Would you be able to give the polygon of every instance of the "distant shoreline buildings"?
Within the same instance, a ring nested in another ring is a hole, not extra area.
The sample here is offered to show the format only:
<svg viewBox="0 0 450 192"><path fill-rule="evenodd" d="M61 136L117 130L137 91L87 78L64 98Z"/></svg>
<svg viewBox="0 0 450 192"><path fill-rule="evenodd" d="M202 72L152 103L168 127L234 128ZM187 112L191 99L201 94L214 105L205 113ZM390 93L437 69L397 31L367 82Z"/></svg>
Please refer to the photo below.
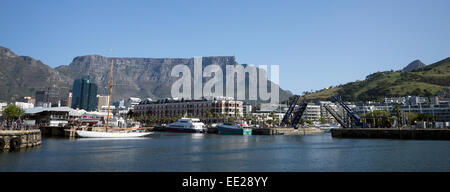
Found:
<svg viewBox="0 0 450 192"><path fill-rule="evenodd" d="M131 114L134 118L140 116L159 119L185 116L189 116L214 121L221 121L233 117L238 117L261 121L270 120L275 123L279 123L284 116L288 108L288 104L279 104L276 111L261 111L258 106L247 104L242 101L236 101L230 97L217 97L213 98L196 100L172 99L160 99L155 101L150 98L143 98L131 97L129 98L111 103L110 109L112 117L121 117L125 118ZM87 112L93 112L99 116L105 117L108 111L109 97L97 94L97 85L87 78L81 78L74 81L73 88L68 95L68 102L62 105L57 92L50 89L36 91L36 99L28 96L18 99L12 103L26 111L39 108L52 109L67 109L59 107L66 106L75 110L84 110ZM347 106L356 113L363 116L378 110L387 112L393 116L395 107L403 113L425 114L434 117L434 121L445 122L450 122L450 87L445 92L439 93L435 96L431 97L407 96L403 97L387 97L381 102L375 102L371 101L363 102L346 102ZM345 116L344 108L334 102L328 101L318 101L316 102L309 102L302 117L303 121L335 123L336 122L334 118L325 107L326 106L334 110L340 115ZM3 102L0 105L0 114L9 103Z"/></svg>

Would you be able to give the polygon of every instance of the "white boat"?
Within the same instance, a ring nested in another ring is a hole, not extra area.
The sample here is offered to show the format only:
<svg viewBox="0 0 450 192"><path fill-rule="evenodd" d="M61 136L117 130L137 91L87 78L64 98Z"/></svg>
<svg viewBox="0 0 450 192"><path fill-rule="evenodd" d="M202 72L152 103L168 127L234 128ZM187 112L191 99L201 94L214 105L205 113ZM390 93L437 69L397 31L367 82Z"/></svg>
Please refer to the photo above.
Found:
<svg viewBox="0 0 450 192"><path fill-rule="evenodd" d="M198 133L207 133L207 128L204 128L204 123L203 123L197 118L181 118L176 121L176 122L168 124L166 127L167 131L172 132L179 132Z"/></svg>
<svg viewBox="0 0 450 192"><path fill-rule="evenodd" d="M80 130L76 131L76 134L81 137L94 138L125 138L136 137L140 137L148 135L153 134L153 132L147 132L131 131L133 132L120 131L114 132L108 131L110 116L110 108L113 83L113 72L112 74L114 63L114 56L111 61L110 76L110 86L108 100L108 109L107 118L106 131L102 132L96 131L82 131ZM136 126L139 127L140 124Z"/></svg>
<svg viewBox="0 0 450 192"><path fill-rule="evenodd" d="M83 131L80 130L76 131L77 135L81 137L92 138L119 138L138 137L146 136L152 134L154 133L152 132L107 132L89 131Z"/></svg>
<svg viewBox="0 0 450 192"><path fill-rule="evenodd" d="M341 127L340 126L336 124L319 124L315 126L320 129L326 131L324 132L328 132L332 129L336 129Z"/></svg>

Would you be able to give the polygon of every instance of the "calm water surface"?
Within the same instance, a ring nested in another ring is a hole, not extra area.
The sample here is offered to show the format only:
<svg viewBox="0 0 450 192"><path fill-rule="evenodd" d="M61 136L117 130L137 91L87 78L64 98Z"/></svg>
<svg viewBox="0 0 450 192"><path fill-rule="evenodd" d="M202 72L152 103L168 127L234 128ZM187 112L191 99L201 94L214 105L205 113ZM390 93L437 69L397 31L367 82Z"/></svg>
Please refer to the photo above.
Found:
<svg viewBox="0 0 450 192"><path fill-rule="evenodd" d="M404 140L370 139L342 139L332 138L330 134L303 136L250 136L186 134L180 133L157 133L149 137L133 139L82 139L44 138L41 146L36 148L20 152L6 152L0 153L0 171L165 171L231 171L236 172L245 171L345 171L450 171L450 141L426 141Z"/></svg>

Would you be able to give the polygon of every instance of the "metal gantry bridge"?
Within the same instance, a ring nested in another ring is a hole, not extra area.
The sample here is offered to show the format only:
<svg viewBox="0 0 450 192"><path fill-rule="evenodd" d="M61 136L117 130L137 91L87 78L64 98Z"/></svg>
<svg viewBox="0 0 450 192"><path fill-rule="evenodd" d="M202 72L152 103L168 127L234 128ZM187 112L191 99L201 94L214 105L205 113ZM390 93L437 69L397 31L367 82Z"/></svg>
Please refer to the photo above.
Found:
<svg viewBox="0 0 450 192"><path fill-rule="evenodd" d="M365 124L361 122L361 118L341 100L342 99L336 96L333 96L333 99L337 101L340 106L345 110L344 116L342 116L340 115L328 105L324 105L325 109L334 117L343 128L364 128ZM345 117L346 114L349 118Z"/></svg>

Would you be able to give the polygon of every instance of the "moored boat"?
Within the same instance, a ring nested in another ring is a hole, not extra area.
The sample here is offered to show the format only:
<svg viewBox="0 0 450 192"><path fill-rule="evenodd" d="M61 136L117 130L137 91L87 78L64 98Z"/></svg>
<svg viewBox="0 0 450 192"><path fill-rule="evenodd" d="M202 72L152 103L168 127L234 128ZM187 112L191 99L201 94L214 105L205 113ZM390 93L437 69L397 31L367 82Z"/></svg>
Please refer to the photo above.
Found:
<svg viewBox="0 0 450 192"><path fill-rule="evenodd" d="M218 130L219 134L234 135L251 135L252 131L252 129L244 122L236 122L233 124L229 122L225 122L224 124L217 125Z"/></svg>
<svg viewBox="0 0 450 192"><path fill-rule="evenodd" d="M207 133L207 128L204 127L204 123L202 123L199 119L195 118L180 118L175 122L171 123L166 126L166 130L169 132L177 132L196 133Z"/></svg>
<svg viewBox="0 0 450 192"><path fill-rule="evenodd" d="M152 132L122 132L124 131L116 132L109 132L91 131L83 131L79 130L75 132L77 133L77 135L81 137L94 138L119 138L138 137L146 136L152 134L154 133Z"/></svg>

